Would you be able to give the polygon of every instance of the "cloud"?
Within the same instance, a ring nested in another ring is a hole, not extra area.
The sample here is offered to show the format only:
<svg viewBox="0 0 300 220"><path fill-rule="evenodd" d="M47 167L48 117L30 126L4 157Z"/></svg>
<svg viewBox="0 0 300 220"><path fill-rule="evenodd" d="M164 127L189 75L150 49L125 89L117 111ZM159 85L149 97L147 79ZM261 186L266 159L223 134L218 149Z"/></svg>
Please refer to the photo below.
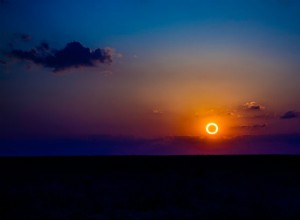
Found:
<svg viewBox="0 0 300 220"><path fill-rule="evenodd" d="M272 119L278 117L272 112L268 112L270 113L261 114L252 116L251 118L258 119Z"/></svg>
<svg viewBox="0 0 300 220"><path fill-rule="evenodd" d="M299 112L293 111L289 111L285 112L282 116L279 117L282 119L289 119L298 118L300 116Z"/></svg>
<svg viewBox="0 0 300 220"><path fill-rule="evenodd" d="M48 43L43 42L38 46L28 51L20 50L12 50L11 56L17 58L21 60L27 60L47 68L52 68L53 72L57 72L62 71L67 69L76 68L87 66L96 66L97 63L105 63L107 64L112 63L115 52L113 48L96 48L94 51L89 48L85 47L80 43L75 41L67 44L63 49L59 50L51 49Z"/></svg>
<svg viewBox="0 0 300 220"><path fill-rule="evenodd" d="M222 138L219 140L212 141L206 138L201 138L197 136L173 136L161 138L149 139L137 138L133 137L100 135L98 136L88 136L80 138L76 137L62 138L58 138L50 137L46 138L26 137L25 138L7 137L0 138L0 155L13 156L19 155L26 156L48 156L93 155L201 155L213 155L254 154L300 154L300 134L275 134L271 135L263 135L257 136L249 135L230 138ZM3 146L11 146L8 148Z"/></svg>
<svg viewBox="0 0 300 220"><path fill-rule="evenodd" d="M265 109L265 107L253 101L249 102L247 102L242 106L246 109L249 110L260 111Z"/></svg>
<svg viewBox="0 0 300 220"><path fill-rule="evenodd" d="M250 119L255 119L268 120L273 119L279 117L272 112L261 113L263 112L261 111L256 112L259 114L255 114L256 111L254 112L254 111L250 113L254 113L253 114L249 114L239 115L239 118Z"/></svg>
<svg viewBox="0 0 300 220"><path fill-rule="evenodd" d="M154 109L153 108L152 113L156 115L160 115L164 113L162 110L158 109Z"/></svg>
<svg viewBox="0 0 300 220"><path fill-rule="evenodd" d="M236 126L233 128L240 129L248 129L250 130L264 128L268 126L265 124L255 124L253 125L248 125Z"/></svg>
<svg viewBox="0 0 300 220"><path fill-rule="evenodd" d="M32 37L28 34L24 33L15 33L14 35L16 39L20 40L24 42L26 42L31 41Z"/></svg>

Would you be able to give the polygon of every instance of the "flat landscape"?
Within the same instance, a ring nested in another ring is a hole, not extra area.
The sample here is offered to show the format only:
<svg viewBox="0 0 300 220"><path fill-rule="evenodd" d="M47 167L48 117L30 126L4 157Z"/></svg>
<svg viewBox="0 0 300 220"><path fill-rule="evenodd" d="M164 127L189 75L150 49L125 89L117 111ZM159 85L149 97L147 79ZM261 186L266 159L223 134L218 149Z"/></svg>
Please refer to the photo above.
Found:
<svg viewBox="0 0 300 220"><path fill-rule="evenodd" d="M300 156L263 155L265 156L244 155L246 156L118 156L96 157L4 157L0 158L1 174L0 184L1 212L1 219L202 219L229 218L252 219L258 216L270 219L299 219L300 189L299 171Z"/></svg>

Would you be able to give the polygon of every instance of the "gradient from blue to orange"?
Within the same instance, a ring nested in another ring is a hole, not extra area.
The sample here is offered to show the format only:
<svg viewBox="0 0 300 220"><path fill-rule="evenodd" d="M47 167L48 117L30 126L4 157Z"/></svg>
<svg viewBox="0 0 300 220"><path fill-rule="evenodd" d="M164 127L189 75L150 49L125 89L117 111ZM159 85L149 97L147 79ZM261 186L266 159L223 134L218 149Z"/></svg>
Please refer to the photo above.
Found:
<svg viewBox="0 0 300 220"><path fill-rule="evenodd" d="M295 0L203 1L147 1L130 0L126 1L68 1L9 0L0 2L1 58L0 70L1 112L1 137L79 136L104 134L111 135L128 135L142 137L181 136L205 136L205 125L209 122L218 122L221 137L230 137L242 135L283 134L300 133L299 113L300 107L300 21L300 2ZM76 41L89 48L114 48L114 58L112 64L101 64L91 67L69 68L54 74L50 68L15 58L9 55L12 49L29 50L42 42L46 41L52 48L61 49L69 42ZM26 42L16 38L23 34L30 36Z"/></svg>

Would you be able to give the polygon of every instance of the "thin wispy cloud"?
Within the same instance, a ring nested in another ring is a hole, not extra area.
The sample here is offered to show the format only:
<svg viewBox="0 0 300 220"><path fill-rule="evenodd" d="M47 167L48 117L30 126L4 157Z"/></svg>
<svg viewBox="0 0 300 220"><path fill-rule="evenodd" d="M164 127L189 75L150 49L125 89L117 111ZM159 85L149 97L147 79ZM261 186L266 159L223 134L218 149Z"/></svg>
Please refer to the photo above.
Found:
<svg viewBox="0 0 300 220"><path fill-rule="evenodd" d="M162 110L158 109L154 109L153 108L152 113L156 115L160 115L164 113Z"/></svg>
<svg viewBox="0 0 300 220"><path fill-rule="evenodd" d="M253 130L257 129L266 128L267 126L267 124L255 124L253 125L246 125L236 126L233 128L238 129L242 129Z"/></svg>

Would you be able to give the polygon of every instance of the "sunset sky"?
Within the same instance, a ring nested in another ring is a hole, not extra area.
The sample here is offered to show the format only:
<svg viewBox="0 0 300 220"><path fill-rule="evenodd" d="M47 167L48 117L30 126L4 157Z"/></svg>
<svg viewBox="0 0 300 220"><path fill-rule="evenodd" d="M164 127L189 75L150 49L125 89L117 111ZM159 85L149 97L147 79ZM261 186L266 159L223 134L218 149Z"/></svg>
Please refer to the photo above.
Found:
<svg viewBox="0 0 300 220"><path fill-rule="evenodd" d="M225 139L248 135L300 134L300 1L292 0L234 0L156 1L144 0L80 1L1 0L0 5L0 93L1 100L0 125L1 138L10 138L28 137L32 138L49 137L79 137L93 135L130 136L145 138L184 136L206 137L205 126L208 122L216 122L219 126L217 137Z"/></svg>

